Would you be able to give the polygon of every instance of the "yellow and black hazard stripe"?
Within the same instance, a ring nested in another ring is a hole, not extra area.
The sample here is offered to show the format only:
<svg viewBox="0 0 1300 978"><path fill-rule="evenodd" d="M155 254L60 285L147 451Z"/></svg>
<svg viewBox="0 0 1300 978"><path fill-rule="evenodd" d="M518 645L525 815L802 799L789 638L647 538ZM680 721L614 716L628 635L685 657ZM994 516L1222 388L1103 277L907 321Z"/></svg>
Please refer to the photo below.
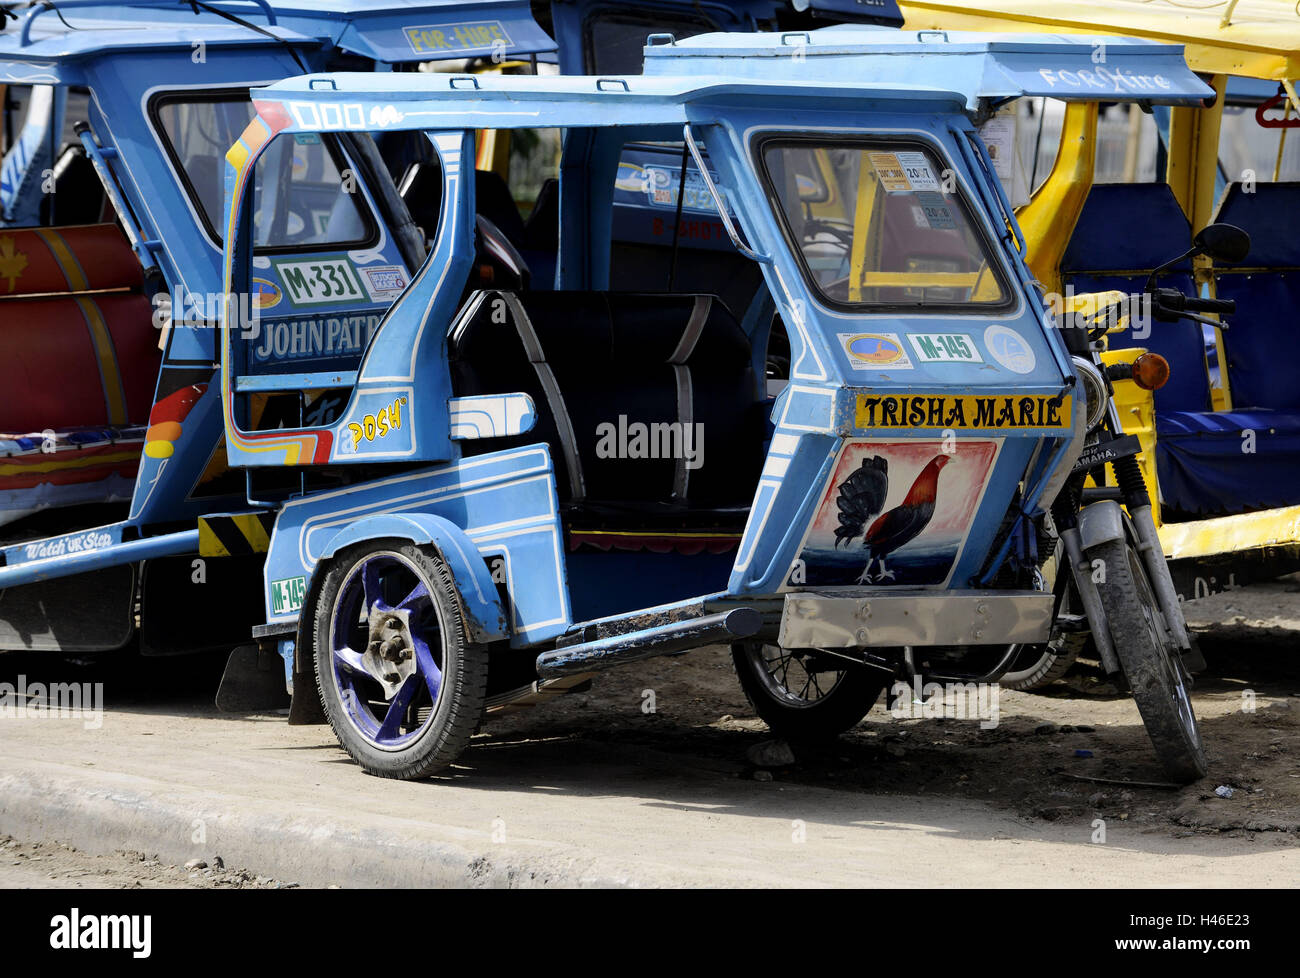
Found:
<svg viewBox="0 0 1300 978"><path fill-rule="evenodd" d="M268 551L270 535L276 518L276 512L267 511L253 513L212 515L199 518L199 554L204 557L244 556Z"/></svg>

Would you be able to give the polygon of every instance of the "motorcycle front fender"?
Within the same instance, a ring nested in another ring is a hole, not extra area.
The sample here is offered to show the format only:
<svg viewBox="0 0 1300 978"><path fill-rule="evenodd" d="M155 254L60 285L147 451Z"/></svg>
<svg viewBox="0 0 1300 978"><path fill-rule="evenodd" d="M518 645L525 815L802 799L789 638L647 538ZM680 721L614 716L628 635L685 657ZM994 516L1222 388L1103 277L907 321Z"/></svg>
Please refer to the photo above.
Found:
<svg viewBox="0 0 1300 978"><path fill-rule="evenodd" d="M1085 552L1097 545L1111 541L1124 540L1126 535L1124 514L1119 502L1112 500L1101 500L1084 507L1079 511L1078 520L1082 548Z"/></svg>

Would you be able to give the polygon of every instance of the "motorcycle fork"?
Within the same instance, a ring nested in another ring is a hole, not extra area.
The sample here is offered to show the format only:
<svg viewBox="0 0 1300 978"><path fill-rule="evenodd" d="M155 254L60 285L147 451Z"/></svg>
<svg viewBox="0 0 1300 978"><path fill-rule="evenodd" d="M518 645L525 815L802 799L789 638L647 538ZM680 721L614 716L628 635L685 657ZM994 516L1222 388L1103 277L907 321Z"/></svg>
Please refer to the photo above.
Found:
<svg viewBox="0 0 1300 978"><path fill-rule="evenodd" d="M1105 673L1112 676L1120 672L1120 666L1109 628L1109 624L1096 583L1092 577L1092 566L1083 553L1077 515L1076 491L1073 486L1068 486L1061 496L1072 501L1053 507L1053 520L1064 549L1088 624Z"/></svg>
<svg viewBox="0 0 1300 978"><path fill-rule="evenodd" d="M1141 470L1136 457L1130 456L1114 463L1117 480L1138 539L1137 546L1166 622L1175 641L1182 652L1190 651L1191 645L1185 621L1152 516L1150 499Z"/></svg>

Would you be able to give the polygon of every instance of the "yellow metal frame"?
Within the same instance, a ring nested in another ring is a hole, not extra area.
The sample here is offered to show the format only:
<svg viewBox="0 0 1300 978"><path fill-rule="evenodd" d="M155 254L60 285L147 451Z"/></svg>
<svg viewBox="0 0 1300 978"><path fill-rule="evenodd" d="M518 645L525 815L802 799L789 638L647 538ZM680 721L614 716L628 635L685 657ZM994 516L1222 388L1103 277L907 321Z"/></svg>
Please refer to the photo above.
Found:
<svg viewBox="0 0 1300 978"><path fill-rule="evenodd" d="M1059 294L1063 292L1060 265L1093 182L1095 170L1097 122L1099 108L1097 102L1074 102L1066 104L1059 149L1051 172L1016 216L1026 243L1026 263L1048 292Z"/></svg>
<svg viewBox="0 0 1300 978"><path fill-rule="evenodd" d="M930 29L1034 32L1138 37L1184 45L1187 63L1196 71L1282 81L1300 77L1300 21L1291 0L1240 0L1233 8L1228 26L1222 26L1226 4L1185 0L998 0L899 0L907 29Z"/></svg>
<svg viewBox="0 0 1300 978"><path fill-rule="evenodd" d="M1196 6L1177 0L900 0L906 28L1061 33L1139 37L1184 45L1184 57L1191 68L1208 76L1218 98L1209 106L1172 108L1166 179L1195 230L1212 221L1224 92L1229 75L1280 81L1292 108L1300 114L1300 98L1291 80L1300 77L1300 15L1291 0L1239 0ZM1154 395L1128 380L1114 384L1116 406L1126 431L1136 435L1144 448L1139 460L1150 489L1161 542L1167 559L1186 559L1270 547L1295 546L1300 540L1300 506L1160 526L1159 489L1154 460ZM1094 178L1097 108L1094 103L1068 103L1057 161L1047 179L1017 215L1026 243L1027 264L1049 292L1062 293L1060 263ZM1216 294L1213 262L1199 258L1194 265L1194 281L1212 297ZM1226 367L1212 393L1214 410L1231 410L1232 400ZM1144 351L1137 348L1104 352L1103 362L1131 361ZM1215 328L1219 363L1227 365L1221 331Z"/></svg>
<svg viewBox="0 0 1300 978"><path fill-rule="evenodd" d="M873 240L871 229L879 186L867 152L861 152L860 157L860 168L855 201L854 232L850 257L849 297L851 302L861 302L867 258L867 247Z"/></svg>

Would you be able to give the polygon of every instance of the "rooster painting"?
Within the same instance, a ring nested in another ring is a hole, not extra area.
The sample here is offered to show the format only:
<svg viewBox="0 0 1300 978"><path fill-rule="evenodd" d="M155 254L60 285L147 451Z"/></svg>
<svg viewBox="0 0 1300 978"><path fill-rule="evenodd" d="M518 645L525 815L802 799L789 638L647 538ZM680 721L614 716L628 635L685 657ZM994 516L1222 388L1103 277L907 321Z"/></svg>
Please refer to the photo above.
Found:
<svg viewBox="0 0 1300 978"><path fill-rule="evenodd" d="M901 504L879 516L888 492L888 461L877 455L863 460L859 468L838 487L837 503L839 524L835 531L835 547L863 533L869 519L876 517L862 537L868 562L857 582L867 583L895 577L884 563L885 556L906 545L924 530L934 515L939 471L952 460L944 453L929 460L916 478ZM878 561L880 574L873 578L870 570Z"/></svg>

